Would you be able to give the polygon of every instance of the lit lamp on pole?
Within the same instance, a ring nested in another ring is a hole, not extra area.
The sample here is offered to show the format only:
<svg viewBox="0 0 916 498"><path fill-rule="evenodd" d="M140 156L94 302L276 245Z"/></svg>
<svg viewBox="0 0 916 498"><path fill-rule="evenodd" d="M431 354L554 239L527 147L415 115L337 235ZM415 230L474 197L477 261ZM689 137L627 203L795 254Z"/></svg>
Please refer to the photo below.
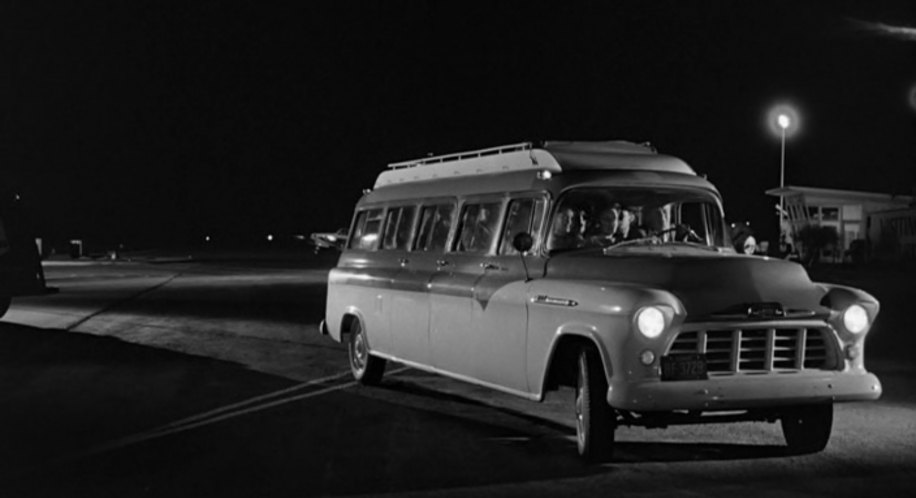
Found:
<svg viewBox="0 0 916 498"><path fill-rule="evenodd" d="M780 176L779 185L781 191L785 186L786 139L794 134L799 129L799 119L798 114L792 106L783 104L772 107L768 114L767 124L772 132L780 138ZM784 194L781 192L779 196L779 226L780 234L784 234L786 229L786 220L787 214L785 209Z"/></svg>
<svg viewBox="0 0 916 498"><path fill-rule="evenodd" d="M783 189L785 182L785 149L786 131L791 124L791 118L786 114L780 113L777 118L777 124L780 128L781 134L780 175L780 188ZM781 232L783 230L784 216L784 196L780 193L779 208L780 230Z"/></svg>

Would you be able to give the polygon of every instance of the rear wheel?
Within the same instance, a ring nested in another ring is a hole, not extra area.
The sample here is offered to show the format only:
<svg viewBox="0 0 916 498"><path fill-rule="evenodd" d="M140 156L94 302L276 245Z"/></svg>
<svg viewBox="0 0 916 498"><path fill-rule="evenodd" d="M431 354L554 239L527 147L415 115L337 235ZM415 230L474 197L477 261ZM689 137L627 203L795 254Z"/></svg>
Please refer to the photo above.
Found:
<svg viewBox="0 0 916 498"><path fill-rule="evenodd" d="M355 319L349 334L348 347L348 353L351 370L354 377L359 383L366 385L373 385L379 383L384 373L386 362L384 359L378 358L370 354L369 347L365 332L359 319Z"/></svg>
<svg viewBox="0 0 916 498"><path fill-rule="evenodd" d="M605 398L608 386L600 358L594 347L587 346L580 349L577 359L577 368L575 406L577 445L579 455L589 462L607 461L612 457L616 424L616 417L614 411L608 404Z"/></svg>
<svg viewBox="0 0 916 498"><path fill-rule="evenodd" d="M832 429L833 415L833 403L818 404L797 406L787 409L780 419L783 433L790 451L794 453L812 453L822 451L828 443Z"/></svg>

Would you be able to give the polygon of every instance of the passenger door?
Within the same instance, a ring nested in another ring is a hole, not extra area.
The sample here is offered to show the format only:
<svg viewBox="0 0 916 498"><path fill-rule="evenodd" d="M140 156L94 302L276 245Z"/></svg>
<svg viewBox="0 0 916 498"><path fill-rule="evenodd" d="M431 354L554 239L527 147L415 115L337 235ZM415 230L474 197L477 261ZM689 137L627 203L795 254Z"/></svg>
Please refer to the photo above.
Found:
<svg viewBox="0 0 916 498"><path fill-rule="evenodd" d="M437 261L437 267L429 283L430 301L430 340L433 364L437 369L477 379L474 363L478 348L472 317L473 311L474 290L477 282L484 274L487 261L495 250L496 234L503 203L502 198L476 199L465 202L462 206L450 251L445 252Z"/></svg>
<svg viewBox="0 0 916 498"><path fill-rule="evenodd" d="M424 204L420 210L416 236L410 246L411 250L402 252L399 258L399 270L392 284L390 319L392 337L393 355L400 359L430 366L429 313L430 302L428 285L432 276L437 270L437 262L443 255L449 239L455 207L455 201L441 201Z"/></svg>
<svg viewBox="0 0 916 498"><path fill-rule="evenodd" d="M513 197L508 204L495 255L484 260L483 274L475 283L472 295L471 329L473 337L474 350L471 356L476 379L520 393L530 392L527 380L527 331L528 325L527 298L528 278L543 275L545 261L540 255L540 243L547 203L546 195ZM522 231L531 234L536 244L526 255L519 254L512 245L513 238Z"/></svg>

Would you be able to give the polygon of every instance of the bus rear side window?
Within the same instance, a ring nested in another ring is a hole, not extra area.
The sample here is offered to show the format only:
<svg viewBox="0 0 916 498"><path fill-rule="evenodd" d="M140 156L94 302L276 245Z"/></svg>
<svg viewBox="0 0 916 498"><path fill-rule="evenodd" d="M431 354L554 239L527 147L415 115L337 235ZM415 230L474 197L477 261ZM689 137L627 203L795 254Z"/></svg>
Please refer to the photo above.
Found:
<svg viewBox="0 0 916 498"><path fill-rule="evenodd" d="M354 225L353 234L349 241L349 249L368 250L375 249L377 243L382 220L382 209L374 209L359 212L356 218Z"/></svg>

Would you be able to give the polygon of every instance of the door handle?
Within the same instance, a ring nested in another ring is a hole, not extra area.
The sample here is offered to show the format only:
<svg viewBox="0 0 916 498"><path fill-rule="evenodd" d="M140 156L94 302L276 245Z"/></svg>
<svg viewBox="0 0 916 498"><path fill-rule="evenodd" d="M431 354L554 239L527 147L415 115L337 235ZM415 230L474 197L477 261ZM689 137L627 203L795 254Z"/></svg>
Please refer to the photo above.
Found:
<svg viewBox="0 0 916 498"><path fill-rule="evenodd" d="M482 262L481 264L480 262L480 267L485 270L496 270L500 268L497 264L490 262Z"/></svg>
<svg viewBox="0 0 916 498"><path fill-rule="evenodd" d="M398 261L401 267L404 267L408 265L409 261L409 259L407 258L399 258Z"/></svg>
<svg viewBox="0 0 916 498"><path fill-rule="evenodd" d="M440 259L436 261L436 263L438 267L442 267L449 266L451 263L449 261L442 259Z"/></svg>

